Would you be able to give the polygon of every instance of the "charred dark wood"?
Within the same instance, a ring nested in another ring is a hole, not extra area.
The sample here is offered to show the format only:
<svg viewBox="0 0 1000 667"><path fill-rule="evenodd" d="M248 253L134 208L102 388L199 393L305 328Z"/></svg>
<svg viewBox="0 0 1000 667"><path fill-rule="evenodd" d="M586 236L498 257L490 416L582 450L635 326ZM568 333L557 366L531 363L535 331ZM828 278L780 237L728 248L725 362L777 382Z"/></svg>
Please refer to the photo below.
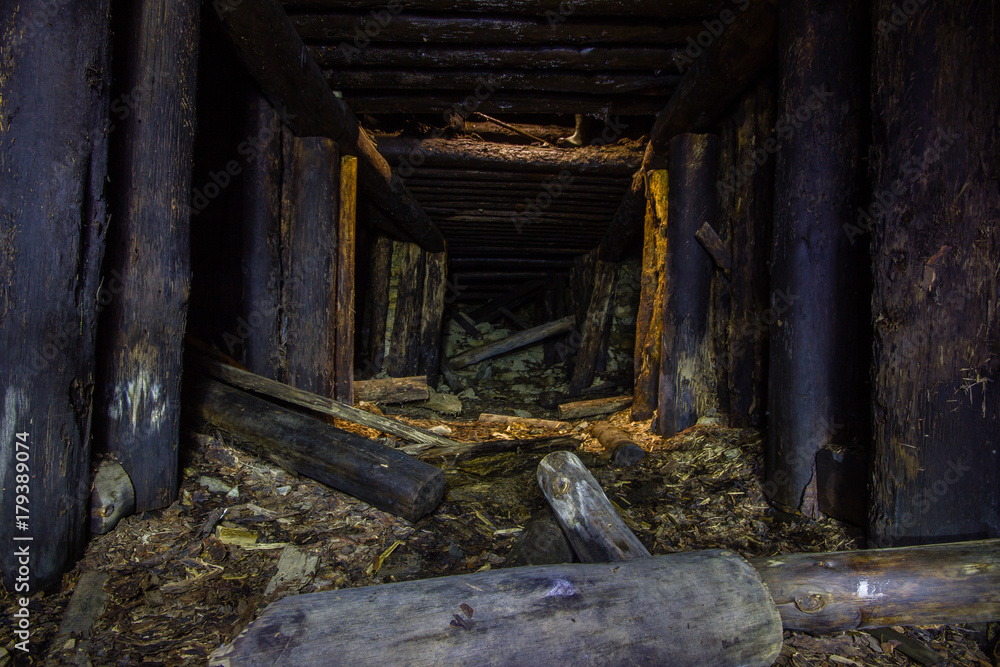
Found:
<svg viewBox="0 0 1000 667"><path fill-rule="evenodd" d="M425 253L424 288L422 302L418 372L426 375L428 384L436 387L441 355L444 310L446 305L447 267L447 257L445 253Z"/></svg>
<svg viewBox="0 0 1000 667"><path fill-rule="evenodd" d="M996 594L1000 587L1000 540L986 540L944 545L819 554L798 554L759 558L751 561L766 583L780 614L785 629L819 634L841 632L854 629L893 626L951 624L995 621L1000 615L1000 601Z"/></svg>
<svg viewBox="0 0 1000 667"><path fill-rule="evenodd" d="M314 45L309 48L320 67L324 69L344 69L350 67L377 67L418 68L424 70L447 68L483 68L495 71L516 69L521 70L565 70L597 72L659 69L663 63L673 62L678 50L659 47L502 47L476 49L459 46L452 48L413 46L371 46L358 50L338 46Z"/></svg>
<svg viewBox="0 0 1000 667"><path fill-rule="evenodd" d="M284 142L284 166L282 178L281 245L282 288L281 295L283 368L279 378L284 382L303 390L333 397L336 377L336 341L338 229L339 159L337 146L332 140L322 137L299 138L286 131Z"/></svg>
<svg viewBox="0 0 1000 667"><path fill-rule="evenodd" d="M379 235L373 245L370 263L369 286L363 314L363 338L365 342L366 360L362 373L364 377L372 377L382 370L385 354L385 344L389 303L390 278L391 274L393 245L392 241L385 236Z"/></svg>
<svg viewBox="0 0 1000 667"><path fill-rule="evenodd" d="M231 644L213 653L209 664L278 667L289 665L323 664L347 654L357 667L412 663L415 655L426 665L463 664L490 665L547 664L631 664L639 662L686 667L710 664L766 667L776 661L782 645L781 621L757 572L744 559L724 550L634 559L618 563L569 564L517 567L478 573L286 597L274 603ZM373 620L371 609L380 610Z"/></svg>
<svg viewBox="0 0 1000 667"><path fill-rule="evenodd" d="M870 459L867 451L854 449L848 450L821 449L816 456L817 492L818 509L825 515L863 527L867 525L868 505L868 483L871 478Z"/></svg>
<svg viewBox="0 0 1000 667"><path fill-rule="evenodd" d="M424 252L416 245L395 243L394 254L398 257L397 286L397 295L388 357L385 361L385 369L391 377L404 377L416 375L420 364L420 349L421 323L424 289Z"/></svg>
<svg viewBox="0 0 1000 667"><path fill-rule="evenodd" d="M601 260L611 262L620 260L630 249L643 227L642 221L646 206L646 188L645 177L642 171L637 171L634 175L629 188L615 212L599 247L599 256Z"/></svg>
<svg viewBox="0 0 1000 667"><path fill-rule="evenodd" d="M486 359L541 341L548 337L569 331L574 325L574 316L567 317L516 333L499 341L475 348L454 357L448 362L452 369L459 369Z"/></svg>
<svg viewBox="0 0 1000 667"><path fill-rule="evenodd" d="M355 382L355 396L358 401L366 401L376 403L400 403L427 400L429 395L428 385L426 376L416 376L412 377L375 379Z"/></svg>
<svg viewBox="0 0 1000 667"><path fill-rule="evenodd" d="M578 394L584 389L590 386L593 381L599 356L607 344L606 329L611 314L616 272L617 266L612 263L596 260L590 300L582 325L581 342L576 357L568 391L572 395Z"/></svg>
<svg viewBox="0 0 1000 667"><path fill-rule="evenodd" d="M652 418L658 405L658 391L662 348L663 310L665 282L667 210L668 204L668 174L666 170L653 170L648 173L648 198L646 204L642 265L640 280L640 299L637 311L634 357L634 399L631 410L631 420L638 421Z"/></svg>
<svg viewBox="0 0 1000 667"><path fill-rule="evenodd" d="M634 2L622 2L618 0L590 0L572 7L573 16L604 17L608 15L666 19L698 18L718 13L724 5L716 0L680 0L667 4L654 0L642 0ZM567 7L564 0L462 0L455 1L436 0L416 0L405 3L407 11L439 13L449 11L477 14L492 14L555 18L565 15ZM303 11L330 10L343 11L348 9L361 12L384 10L388 6L384 0L285 0L281 3L289 10Z"/></svg>
<svg viewBox="0 0 1000 667"><path fill-rule="evenodd" d="M573 550L551 508L547 506L534 514L525 525L523 531L513 545L501 567L512 567L566 563L572 562L574 558Z"/></svg>
<svg viewBox="0 0 1000 667"><path fill-rule="evenodd" d="M383 24L372 22L381 30L370 30L374 35L368 37L371 44L413 44L499 46L550 46L556 43L560 45L591 46L628 44L632 46L660 46L681 45L692 34L703 28L696 22L672 22L666 23L623 21L582 21L566 18L556 24L525 18L501 18L474 16L397 14ZM344 42L346 37L354 38L357 30L364 27L366 20L352 14L308 14L294 14L291 19L298 34L307 42L343 44L346 49L356 48L353 44Z"/></svg>
<svg viewBox="0 0 1000 667"><path fill-rule="evenodd" d="M865 17L867 4L854 0L833 6L820 2L782 3L779 127L803 109L811 110L812 122L804 123L777 147L772 267L773 308L778 312L778 298L793 302L780 312L781 325L770 329L767 468L767 493L771 499L787 507L817 518L815 456L823 446L868 443L871 415L868 401L870 321L870 258L865 244L852 244L841 227L853 220L860 203L863 127L867 122L863 49L869 34ZM809 64L825 62L821 72Z"/></svg>
<svg viewBox="0 0 1000 667"><path fill-rule="evenodd" d="M358 185L377 206L427 250L437 252L444 251L444 239L412 198L398 179L394 179L390 169L343 100L335 96L277 0L242 0L215 11L227 36L266 96L282 114L283 121L299 136L323 136L337 141L342 151L358 157Z"/></svg>
<svg viewBox="0 0 1000 667"><path fill-rule="evenodd" d="M435 508L443 496L445 483L444 474L440 469L376 442L334 427L316 419L282 407L208 377L192 376L189 400L194 416L234 438L241 447L257 455L273 460L282 466L363 500L385 511L414 522Z"/></svg>
<svg viewBox="0 0 1000 667"><path fill-rule="evenodd" d="M411 114L440 114L466 108L473 108L477 111L494 114L518 114L541 113L566 114L582 113L599 116L611 114L634 115L654 115L663 108L663 97L622 95L608 96L548 93L522 94L497 91L480 102L478 98L466 92L432 91L408 92L364 91L345 91L345 101L358 113Z"/></svg>
<svg viewBox="0 0 1000 667"><path fill-rule="evenodd" d="M871 182L875 198L868 210L845 221L844 236L863 248L867 229L872 229L875 295L872 305L875 326L873 408L874 418L875 472L869 534L877 546L1000 536L1000 457L997 444L1000 425L1000 367L997 363L998 319L996 267L1000 264L1000 227L997 223L997 162L996 101L1000 95L1000 24L992 6L927 3L912 20L900 20L897 7L880 0L873 7L876 28L873 74L876 154ZM946 74L961 70L960 78Z"/></svg>
<svg viewBox="0 0 1000 667"><path fill-rule="evenodd" d="M137 512L168 506L176 497L178 482L177 452L183 339L190 285L189 242L191 204L199 14L200 3L188 0L164 7L151 1L121 3L118 83L123 93L139 90L147 92L136 99L113 136L112 171L118 175L110 184L109 209L115 224L109 228L106 268L120 279L122 289L103 312L98 353L102 382L94 421L95 443L123 464L135 488Z"/></svg>
<svg viewBox="0 0 1000 667"><path fill-rule="evenodd" d="M558 405L558 415L560 419L578 419L592 416L610 414L625 409L631 404L633 399L631 395L574 401Z"/></svg>
<svg viewBox="0 0 1000 667"><path fill-rule="evenodd" d="M437 179L449 175L455 175L464 182L455 184L460 187L476 177L475 171L486 172L481 178L495 183L497 178L512 179L535 182L549 180L563 170L570 172L569 178L553 181L552 188L560 193L583 176L601 176L600 181L614 184L613 178L629 175L641 164L642 153L633 149L616 146L590 146L569 150L478 141L467 139L423 139L402 136L378 138L378 152L412 185L417 186L420 176ZM420 168L414 179L401 167L408 163L412 169ZM457 174L447 174L444 169L473 171L463 177ZM503 175L494 174L494 170L507 172Z"/></svg>
<svg viewBox="0 0 1000 667"><path fill-rule="evenodd" d="M357 160L354 156L343 156L340 161L339 175L340 179L338 220L336 238L337 247L336 256L335 345L335 398L351 406L354 402L355 302L355 247Z"/></svg>
<svg viewBox="0 0 1000 667"><path fill-rule="evenodd" d="M90 448L89 425L94 406L90 391L95 381L95 342L98 314L124 287L117 276L100 285L107 215L103 194L107 172L108 142L105 132L109 111L110 56L107 0L68 2L56 11L42 0L19 3L20 12L6 11L2 20L4 73L0 80L0 214L0 389L4 403L1 485L5 490L5 509L13 517L17 479L19 462L31 467L31 533L17 530L13 518L0 525L0 535L9 546L0 557L0 568L8 590L13 591L19 565L14 546L16 537L31 536L31 594L60 581L64 568L82 551L85 539ZM34 461L18 460L19 453L29 452ZM43 26L34 22L40 16L49 16Z"/></svg>
<svg viewBox="0 0 1000 667"><path fill-rule="evenodd" d="M667 437L695 424L699 416L717 404L714 354L709 333L709 308L712 273L712 259L696 240L695 234L702 223L715 221L718 142L714 135L683 134L672 139L670 155L669 223L666 230L667 244L663 314L663 332L656 432Z"/></svg>
<svg viewBox="0 0 1000 667"><path fill-rule="evenodd" d="M646 457L646 452L632 440L630 436L622 430L612 426L606 422L600 422L592 427L592 433L604 448L604 453L607 458L612 458L617 465L625 467L634 465Z"/></svg>

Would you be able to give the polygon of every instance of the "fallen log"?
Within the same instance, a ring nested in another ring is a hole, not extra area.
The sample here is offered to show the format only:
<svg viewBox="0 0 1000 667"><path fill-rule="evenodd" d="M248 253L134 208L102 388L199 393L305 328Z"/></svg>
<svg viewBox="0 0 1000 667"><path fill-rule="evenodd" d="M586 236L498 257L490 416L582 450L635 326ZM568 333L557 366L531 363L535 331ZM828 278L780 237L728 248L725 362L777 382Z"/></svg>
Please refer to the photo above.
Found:
<svg viewBox="0 0 1000 667"><path fill-rule="evenodd" d="M673 666L729 665L768 666L776 660L782 644L781 621L759 576L748 563L731 552L719 550L644 558L612 564L571 564L531 566L286 597L273 603L229 645L213 653L209 664L220 667L348 664L357 667L403 664L414 666L473 664L479 666L558 664L644 664Z"/></svg>
<svg viewBox="0 0 1000 667"><path fill-rule="evenodd" d="M300 390L217 361L203 358L191 359L193 365L203 372L228 384L259 394L306 408L310 410L342 419L417 443L428 446L435 445L449 447L460 444L427 430L405 424L387 417L376 415L354 407L345 405L323 396Z"/></svg>
<svg viewBox="0 0 1000 667"><path fill-rule="evenodd" d="M190 387L190 405L196 417L234 438L241 447L256 455L271 459L283 467L361 499L380 509L414 522L435 508L443 497L445 482L444 473L438 468L374 441L326 424L210 378L193 374L185 381Z"/></svg>
<svg viewBox="0 0 1000 667"><path fill-rule="evenodd" d="M634 465L646 457L646 451L632 441L627 433L605 422L601 422L594 425L592 433L604 448L607 458L613 458L616 464L625 467Z"/></svg>
<svg viewBox="0 0 1000 667"><path fill-rule="evenodd" d="M449 362L451 369L459 369L497 355L541 341L548 337L567 332L574 326L575 319L572 315L567 317L516 333L499 341L475 348L454 357Z"/></svg>
<svg viewBox="0 0 1000 667"><path fill-rule="evenodd" d="M626 408L631 404L633 399L631 395L593 399L563 403L558 406L558 415L561 420L578 419L598 415L610 414Z"/></svg>
<svg viewBox="0 0 1000 667"><path fill-rule="evenodd" d="M518 424L528 427L534 427L548 429L559 429L568 428L572 425L567 422L562 421L533 418L524 418L513 416L485 413L479 415L478 421L482 423Z"/></svg>
<svg viewBox="0 0 1000 667"><path fill-rule="evenodd" d="M379 404L390 403L401 403L425 400L429 399L429 393L426 376L414 376L410 377L375 379L354 382L355 398L360 401L365 401Z"/></svg>

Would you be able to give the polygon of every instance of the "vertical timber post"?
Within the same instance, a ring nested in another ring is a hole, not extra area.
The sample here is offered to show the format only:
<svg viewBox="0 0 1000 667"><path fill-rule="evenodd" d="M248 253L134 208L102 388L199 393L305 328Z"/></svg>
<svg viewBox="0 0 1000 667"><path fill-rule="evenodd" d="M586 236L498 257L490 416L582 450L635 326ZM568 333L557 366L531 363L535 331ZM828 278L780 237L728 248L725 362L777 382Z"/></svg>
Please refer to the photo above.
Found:
<svg viewBox="0 0 1000 667"><path fill-rule="evenodd" d="M862 243L851 244L840 227L851 218L860 200L860 161L865 123L865 18L861 0L831 3L808 0L791 0L780 3L778 136L781 141L776 163L772 271L772 311L778 315L770 330L769 429L766 494L784 507L818 518L816 468L817 451L829 444L851 445L866 441L869 421L868 402L870 286L867 250Z"/></svg>
<svg viewBox="0 0 1000 667"><path fill-rule="evenodd" d="M665 271L661 360L657 418L655 428L660 435L670 436L695 424L698 417L716 404L715 375L709 325L710 290L713 270L712 258L694 236L702 223L715 224L718 139L712 134L680 134L671 139L669 162L670 182Z"/></svg>
<svg viewBox="0 0 1000 667"><path fill-rule="evenodd" d="M106 211L103 193L107 171L107 123L109 104L109 1L77 0L61 3L27 0L0 16L0 42L4 62L0 85L0 410L0 486L2 490L0 534L5 545L0 565L8 591L26 597L57 582L70 561L82 551L86 524L92 397L95 381L95 341L97 313L118 297L122 284L113 276L100 286L100 268L104 250ZM15 553L27 545L30 554L27 566Z"/></svg>
<svg viewBox="0 0 1000 667"><path fill-rule="evenodd" d="M1000 300L997 271L1000 260L1000 215L997 186L1000 175L1000 128L997 123L1000 94L1000 16L994 3L921 3L913 15L904 14L896 3L880 0L874 4L873 99L875 149L873 202L844 230L856 244L864 245L870 227L875 287L874 311L875 335L873 404L875 455L872 505L869 515L869 539L878 547L999 537L1000 531Z"/></svg>
<svg viewBox="0 0 1000 667"><path fill-rule="evenodd" d="M98 354L100 386L95 422L96 443L118 459L131 478L135 491L137 513L166 506L173 501L178 487L178 449L182 354L190 281L189 235L200 3L194 0L132 0L115 2L117 91L131 100L130 113L118 122L112 141L110 220L106 273L120 278L122 290L102 314Z"/></svg>
<svg viewBox="0 0 1000 667"><path fill-rule="evenodd" d="M355 330L355 264L357 169L357 158L353 156L342 156L340 163L340 182L337 245L336 333L335 337L336 373L335 399L349 405L354 403L353 375Z"/></svg>
<svg viewBox="0 0 1000 667"><path fill-rule="evenodd" d="M440 364L445 297L447 282L447 253L425 253L426 258L420 336L420 357L418 373L425 374L429 385L436 387Z"/></svg>
<svg viewBox="0 0 1000 667"><path fill-rule="evenodd" d="M658 406L658 389L662 339L664 274L666 246L666 226L668 206L669 178L667 170L652 170L647 173L648 190L645 216L642 266L640 282L640 302L637 311L637 325L634 358L634 398L631 408L631 420L638 421L652 418Z"/></svg>

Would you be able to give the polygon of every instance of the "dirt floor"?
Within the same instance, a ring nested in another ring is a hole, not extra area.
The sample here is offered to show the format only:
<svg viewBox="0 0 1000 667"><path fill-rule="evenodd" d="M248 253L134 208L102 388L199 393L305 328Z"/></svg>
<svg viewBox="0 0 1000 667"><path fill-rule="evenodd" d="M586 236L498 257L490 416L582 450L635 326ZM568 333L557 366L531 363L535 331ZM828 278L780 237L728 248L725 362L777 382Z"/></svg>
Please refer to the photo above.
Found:
<svg viewBox="0 0 1000 667"><path fill-rule="evenodd" d="M126 518L113 532L92 540L82 560L65 577L61 589L33 597L34 630L29 656L14 650L10 624L11 599L7 594L0 643L7 651L0 664L110 665L205 665L209 653L234 637L272 601L293 594L471 572L500 566L527 519L545 503L533 476L543 450L437 462L447 471L448 491L440 508L414 524L377 510L367 504L247 454L209 432L189 436L183 451L183 477L179 500L166 509ZM631 423L622 412L609 420L633 434L650 455L634 468L617 468L595 454L600 446L588 436L590 423L576 422L557 432L463 421L408 419L412 424L450 428L449 436L460 441L527 439L560 435L578 439L580 455L642 542L655 554L725 547L748 557L784 553L862 548L857 531L835 521L805 522L778 517L768 506L761 492L762 441L759 433L703 424L666 441L648 434L648 423ZM912 665L897 639L882 641L865 632L847 632L823 638L788 632L778 665ZM941 655L941 664L995 666L976 642L982 627L899 628L908 642L914 641ZM78 581L106 573L106 599L88 635L56 635Z"/></svg>

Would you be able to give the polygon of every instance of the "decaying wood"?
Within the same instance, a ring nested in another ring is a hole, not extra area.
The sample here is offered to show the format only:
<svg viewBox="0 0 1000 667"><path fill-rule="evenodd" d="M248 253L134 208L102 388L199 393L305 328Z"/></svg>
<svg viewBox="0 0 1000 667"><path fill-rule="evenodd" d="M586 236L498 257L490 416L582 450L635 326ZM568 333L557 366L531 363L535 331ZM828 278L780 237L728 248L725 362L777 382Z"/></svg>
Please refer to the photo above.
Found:
<svg viewBox="0 0 1000 667"><path fill-rule="evenodd" d="M656 411L662 347L663 309L665 282L666 244L666 232L669 184L668 173L665 169L649 171L647 176L648 190L646 206L639 304L637 309L634 363L634 399L631 410L631 420L636 421L650 419Z"/></svg>
<svg viewBox="0 0 1000 667"><path fill-rule="evenodd" d="M497 355L535 343L555 335L569 331L573 327L575 319L572 315L567 317L516 333L506 338L468 351L452 358L449 363L452 369L459 369Z"/></svg>
<svg viewBox="0 0 1000 667"><path fill-rule="evenodd" d="M447 276L447 253L425 253L424 284L422 299L419 346L420 355L417 368L418 373L424 373L430 385L436 386L441 354L443 323L446 296Z"/></svg>
<svg viewBox="0 0 1000 667"><path fill-rule="evenodd" d="M339 175L340 179L338 223L337 228L336 277L335 364L335 399L350 405L354 404L355 295L355 270L357 157L346 155L341 157Z"/></svg>
<svg viewBox="0 0 1000 667"><path fill-rule="evenodd" d="M599 422L593 426L592 433L602 445L608 458L613 458L616 464L620 466L629 466L634 465L645 458L646 452L642 448L632 441L630 435L606 422Z"/></svg>
<svg viewBox="0 0 1000 667"><path fill-rule="evenodd" d="M482 423L497 423L522 425L528 427L533 427L549 429L562 429L571 427L570 422L543 419L533 418L525 418L513 416L487 413L483 413L478 416L478 421Z"/></svg>
<svg viewBox="0 0 1000 667"><path fill-rule="evenodd" d="M385 354L385 343L390 296L390 283L392 263L393 243L387 236L378 235L371 252L369 282L367 297L364 301L363 320L363 331L367 361L363 369L363 377L371 377L382 371Z"/></svg>
<svg viewBox="0 0 1000 667"><path fill-rule="evenodd" d="M511 548L501 567L512 567L566 563L572 562L574 557L572 548L551 508L547 505L532 516L525 525L523 531Z"/></svg>
<svg viewBox="0 0 1000 667"><path fill-rule="evenodd" d="M272 398L310 409L319 413L347 420L419 444L450 447L460 444L454 441L427 430L405 424L395 420L342 404L329 398L294 388L217 361L202 358L190 360L198 369L228 384Z"/></svg>
<svg viewBox="0 0 1000 667"><path fill-rule="evenodd" d="M218 667L323 664L344 656L359 667L406 663L418 667L463 664L490 666L642 663L678 667L713 665L771 666L783 645L780 619L758 574L745 560L728 551L705 551L607 563L531 566L286 597L272 605L231 644L213 653L209 664Z"/></svg>
<svg viewBox="0 0 1000 667"><path fill-rule="evenodd" d="M390 339L389 353L384 362L387 373L394 377L404 377L416 375L420 364L420 349L425 271L424 252L414 243L394 243L394 256L398 258L394 263L397 276L393 282L397 285L395 310Z"/></svg>
<svg viewBox="0 0 1000 667"><path fill-rule="evenodd" d="M548 455L539 463L537 475L538 483L580 560L589 563L615 561L649 557L650 553L625 523L606 496L597 481L578 458L570 452L560 451Z"/></svg>
<svg viewBox="0 0 1000 667"><path fill-rule="evenodd" d="M444 474L440 469L379 443L331 426L319 420L271 403L248 392L210 378L189 375L190 405L195 416L235 439L241 447L255 454L272 460L282 466L363 500L384 511L415 521L437 507L443 495L445 483Z"/></svg>
<svg viewBox="0 0 1000 667"><path fill-rule="evenodd" d="M560 419L570 420L583 418L592 416L610 414L621 410L629 406L634 399L631 395L584 400L564 403L558 406L558 415Z"/></svg>
<svg viewBox="0 0 1000 667"><path fill-rule="evenodd" d="M658 96L640 95L591 95L546 93L523 94L503 92L499 90L477 105L479 111L496 114L524 114L535 113L570 114L583 113L598 116L611 116L615 114L653 116L663 108L663 98ZM357 92L345 91L345 100L356 113L415 114L437 114L452 113L466 103L469 95L468 91L449 91Z"/></svg>
<svg viewBox="0 0 1000 667"><path fill-rule="evenodd" d="M117 461L105 460L99 466L93 484L90 499L90 532L101 535L113 529L121 519L132 514L135 509L135 495L132 483L126 471Z"/></svg>
<svg viewBox="0 0 1000 667"><path fill-rule="evenodd" d="M445 459L453 461L459 461L482 456L486 456L508 452L535 452L559 449L574 448L579 445L579 440L570 436L557 436L525 439L505 440L504 439L477 442L457 443L449 447L420 445L406 445L399 449L422 460L436 460Z"/></svg>
<svg viewBox="0 0 1000 667"><path fill-rule="evenodd" d="M670 3L664 3L657 0L638 0L634 2L622 2L618 0L590 0L572 7L573 16L604 17L610 15L677 20L687 18L700 18L704 16L717 14L724 5L716 0L676 0ZM438 13L445 11L455 11L502 15L529 16L540 18L551 18L567 11L564 0L416 0L405 3L408 11ZM385 0L284 0L283 5L287 8L299 11L308 10L351 10L361 12L385 9Z"/></svg>
<svg viewBox="0 0 1000 667"><path fill-rule="evenodd" d="M336 140L345 153L358 157L358 184L368 197L400 227L429 252L444 251L444 239L399 180L394 178L391 170L343 100L335 96L287 15L276 0L241 0L214 12L244 63L274 107L283 114L283 120L299 137L320 136Z"/></svg>
<svg viewBox="0 0 1000 667"><path fill-rule="evenodd" d="M605 334L612 308L617 265L596 259L593 272L593 282L586 314L582 321L581 343L575 358L573 373L569 383L569 395L576 395L592 384L599 356L604 350L607 343Z"/></svg>
<svg viewBox="0 0 1000 667"><path fill-rule="evenodd" d="M73 592L59 625L57 637L68 639L70 635L85 639L90 636L91 631L95 622L105 610L110 600L110 595L103 589L109 578L108 572L88 571L81 574L74 587Z"/></svg>
<svg viewBox="0 0 1000 667"><path fill-rule="evenodd" d="M711 256L718 267L728 277L731 271L731 261L730 254L717 233L712 226L705 222L698 230L695 235L697 239Z"/></svg>
<svg viewBox="0 0 1000 667"><path fill-rule="evenodd" d="M832 633L861 628L989 622L1000 619L1000 540L992 540L838 553L800 554L758 558L751 561L763 578L778 608L785 629L817 633Z"/></svg>
<svg viewBox="0 0 1000 667"><path fill-rule="evenodd" d="M365 401L379 404L392 403L403 403L429 399L429 392L426 376L414 376L412 377L376 379L355 382L355 398L359 401Z"/></svg>
<svg viewBox="0 0 1000 667"><path fill-rule="evenodd" d="M0 566L8 591L14 591L18 563L13 540L28 533L17 529L14 516L17 479L18 450L30 453L36 463L31 470L31 562L31 593L57 583L85 542L90 446L89 425L96 403L89 392L95 381L95 346L98 312L117 296L109 276L102 286L101 269L108 215L103 195L107 175L110 66L108 0L76 0L56 7L45 0L28 0L5 7L3 22L3 74L0 78L0 271L0 397L4 407L0 478L8 520L0 522L0 536L7 547L0 555Z"/></svg>
<svg viewBox="0 0 1000 667"><path fill-rule="evenodd" d="M867 525L868 517L868 484L871 477L870 457L866 451L858 449L834 450L825 447L816 454L817 500L819 510L827 516L862 527Z"/></svg>

